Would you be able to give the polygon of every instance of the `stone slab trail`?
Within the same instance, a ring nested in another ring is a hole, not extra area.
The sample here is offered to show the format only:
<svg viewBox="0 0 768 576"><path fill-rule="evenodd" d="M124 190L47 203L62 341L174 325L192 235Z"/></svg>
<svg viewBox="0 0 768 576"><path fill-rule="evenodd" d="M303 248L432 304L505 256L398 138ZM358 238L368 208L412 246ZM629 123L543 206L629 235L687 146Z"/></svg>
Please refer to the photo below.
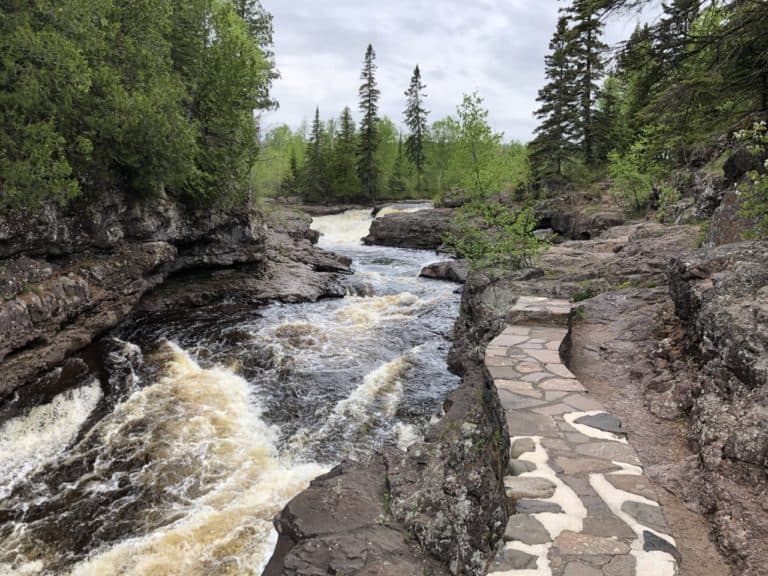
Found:
<svg viewBox="0 0 768 576"><path fill-rule="evenodd" d="M622 422L597 403L562 362L559 351L566 334L571 305L568 301L534 297L521 297L507 315L509 326L486 347L485 363L495 383L506 414L511 444L511 460L505 482L509 518L502 545L488 572L494 576L677 576L679 554L651 485L645 477L638 456L629 443Z"/></svg>

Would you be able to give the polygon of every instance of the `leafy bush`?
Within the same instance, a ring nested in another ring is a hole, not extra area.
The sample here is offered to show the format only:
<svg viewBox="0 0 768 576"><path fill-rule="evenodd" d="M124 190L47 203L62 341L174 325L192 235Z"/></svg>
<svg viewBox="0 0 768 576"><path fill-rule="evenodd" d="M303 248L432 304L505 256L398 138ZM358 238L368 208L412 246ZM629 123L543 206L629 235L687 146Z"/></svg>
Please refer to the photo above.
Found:
<svg viewBox="0 0 768 576"><path fill-rule="evenodd" d="M677 188L668 184L663 184L659 187L658 210L657 208L656 219L662 223L669 214L669 208L681 199L681 194Z"/></svg>
<svg viewBox="0 0 768 576"><path fill-rule="evenodd" d="M456 211L456 232L445 236L444 241L455 250L458 256L468 259L473 268L501 266L512 269L522 268L530 264L532 258L541 248L542 244L534 237L533 232L537 221L530 207L515 212L498 202L491 202L480 200L475 200Z"/></svg>
<svg viewBox="0 0 768 576"><path fill-rule="evenodd" d="M652 187L652 181L650 176L641 171L632 155L623 155L612 151L609 155L609 172L612 180L611 191L619 204L627 212L640 212L646 207Z"/></svg>
<svg viewBox="0 0 768 576"><path fill-rule="evenodd" d="M743 197L743 212L746 217L756 219L756 225L754 230L748 232L747 236L758 237L768 236L768 126L765 121L753 123L752 128L740 131L736 134L737 139L745 143L749 151L758 158L763 159L763 171L753 170L746 175L749 182L740 186L739 191Z"/></svg>

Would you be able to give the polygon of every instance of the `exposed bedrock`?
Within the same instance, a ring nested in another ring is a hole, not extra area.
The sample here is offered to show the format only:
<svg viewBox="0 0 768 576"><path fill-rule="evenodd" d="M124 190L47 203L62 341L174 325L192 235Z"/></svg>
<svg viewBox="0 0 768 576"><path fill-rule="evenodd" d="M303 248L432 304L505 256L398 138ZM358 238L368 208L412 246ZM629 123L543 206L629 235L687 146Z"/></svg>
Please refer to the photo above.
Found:
<svg viewBox="0 0 768 576"><path fill-rule="evenodd" d="M669 281L677 315L684 330L684 336L662 342L655 354L663 360L677 361L684 352L690 377L669 390L678 405L690 415L690 436L697 446L699 456L697 497L702 507L711 513L720 544L737 565L740 574L762 575L768 562L768 550L763 544L768 538L768 508L765 503L768 492L768 241L736 243L677 256L670 262Z"/></svg>
<svg viewBox="0 0 768 576"><path fill-rule="evenodd" d="M117 324L139 304L143 296L182 272L196 270L195 283L171 281L152 303L153 307L202 304L223 296L242 297L255 302L277 299L292 301L312 301L324 296L342 296L345 292L338 275L349 272L349 261L314 247L318 235L309 229L310 217L300 212L272 206L260 209L243 207L190 209L165 197L134 204L118 193L87 203L78 203L65 208L48 204L35 213L10 212L0 216L0 397L43 374Z"/></svg>
<svg viewBox="0 0 768 576"><path fill-rule="evenodd" d="M443 243L443 236L454 230L453 218L454 210L441 208L439 209L428 209L415 212L406 212L387 214L372 221L368 236L362 239L365 244L429 250L437 250Z"/></svg>
<svg viewBox="0 0 768 576"><path fill-rule="evenodd" d="M490 376L474 350L482 348L482 343L499 333L489 326L490 332L463 333L455 343L452 368L463 377L459 387L445 399L443 417L429 429L424 440L413 445L405 452L393 449L375 455L365 464L345 462L293 499L274 521L280 535L275 553L265 574L289 576L323 574L367 575L444 574L483 575L503 533L507 517L503 480L508 462L508 438L504 414ZM469 324L474 321L465 315L479 308L472 303L479 293L469 292L463 296L462 317Z"/></svg>

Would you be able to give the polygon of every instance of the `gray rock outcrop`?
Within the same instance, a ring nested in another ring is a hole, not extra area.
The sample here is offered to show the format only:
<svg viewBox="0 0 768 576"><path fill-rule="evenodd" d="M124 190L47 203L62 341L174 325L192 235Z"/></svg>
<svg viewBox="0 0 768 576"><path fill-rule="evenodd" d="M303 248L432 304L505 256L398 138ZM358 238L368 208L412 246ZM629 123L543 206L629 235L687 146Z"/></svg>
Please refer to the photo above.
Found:
<svg viewBox="0 0 768 576"><path fill-rule="evenodd" d="M437 250L443 243L443 236L454 229L453 220L453 209L429 209L408 213L398 213L388 214L375 219L372 223L368 235L361 240L367 245L376 245L428 250Z"/></svg>
<svg viewBox="0 0 768 576"><path fill-rule="evenodd" d="M312 301L324 296L342 296L345 292L338 274L349 273L349 261L314 247L318 235L309 229L310 218L303 213L274 206L259 210L242 206L193 209L165 197L137 203L120 194L107 194L88 203L78 202L68 206L46 205L36 212L5 212L0 219L0 396L4 396L58 364L115 326L135 308L145 295L182 271L206 269L219 272L200 276L191 287L189 282L169 282L151 305L197 305L222 296L242 295L255 302L278 299L289 301Z"/></svg>

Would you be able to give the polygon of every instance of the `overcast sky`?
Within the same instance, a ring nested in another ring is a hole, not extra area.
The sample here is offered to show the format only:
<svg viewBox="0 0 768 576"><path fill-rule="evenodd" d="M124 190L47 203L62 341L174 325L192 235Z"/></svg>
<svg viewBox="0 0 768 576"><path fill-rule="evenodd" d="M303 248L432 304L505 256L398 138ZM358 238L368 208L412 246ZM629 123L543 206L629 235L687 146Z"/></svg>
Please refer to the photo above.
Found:
<svg viewBox="0 0 768 576"><path fill-rule="evenodd" d="M276 62L282 77L274 83L273 94L280 104L279 110L266 114L263 120L266 128L282 123L295 127L313 115L315 106L319 106L322 117L338 116L345 104L351 107L357 119L359 77L366 45L372 43L377 54L378 80L381 91L380 112L401 125L404 97L414 66L419 63L427 90L427 103L432 121L453 113L464 92L478 91L485 99L492 125L508 139L529 140L536 124L532 114L536 106L535 97L544 80L544 59L562 2L554 0L360 0L262 0L263 5L274 17ZM634 27L638 16L624 16L607 27L606 38L610 43L627 37Z"/></svg>

